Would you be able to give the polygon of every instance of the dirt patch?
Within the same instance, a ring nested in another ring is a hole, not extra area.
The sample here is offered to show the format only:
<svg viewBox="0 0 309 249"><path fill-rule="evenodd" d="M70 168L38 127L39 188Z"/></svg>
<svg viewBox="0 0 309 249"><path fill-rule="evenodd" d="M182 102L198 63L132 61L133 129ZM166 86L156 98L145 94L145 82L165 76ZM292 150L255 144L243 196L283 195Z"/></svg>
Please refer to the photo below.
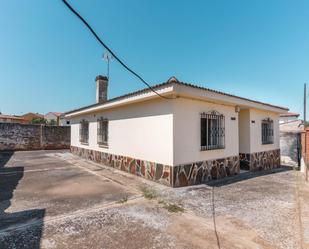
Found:
<svg viewBox="0 0 309 249"><path fill-rule="evenodd" d="M270 244L261 238L256 231L245 225L244 225L242 221L231 218L233 217L221 216L216 218L216 227L212 219L206 219L190 214L185 214L177 216L173 216L173 224L168 228L168 232L174 236L176 236L178 241L184 244L189 245L193 248L247 248L245 249L254 248L275 248Z"/></svg>

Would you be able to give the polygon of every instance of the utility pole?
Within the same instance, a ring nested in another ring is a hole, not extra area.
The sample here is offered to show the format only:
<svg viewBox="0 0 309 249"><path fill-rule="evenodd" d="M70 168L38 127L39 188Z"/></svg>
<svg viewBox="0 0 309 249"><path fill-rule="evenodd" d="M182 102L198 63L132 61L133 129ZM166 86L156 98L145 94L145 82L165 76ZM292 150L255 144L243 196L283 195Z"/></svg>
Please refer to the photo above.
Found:
<svg viewBox="0 0 309 249"><path fill-rule="evenodd" d="M305 152L304 154L305 170L305 178L307 182L308 180L308 176L307 159L307 140L306 123L306 96L307 98L306 89L306 83L304 83L304 115L303 113L304 117L304 137L305 135L304 148Z"/></svg>

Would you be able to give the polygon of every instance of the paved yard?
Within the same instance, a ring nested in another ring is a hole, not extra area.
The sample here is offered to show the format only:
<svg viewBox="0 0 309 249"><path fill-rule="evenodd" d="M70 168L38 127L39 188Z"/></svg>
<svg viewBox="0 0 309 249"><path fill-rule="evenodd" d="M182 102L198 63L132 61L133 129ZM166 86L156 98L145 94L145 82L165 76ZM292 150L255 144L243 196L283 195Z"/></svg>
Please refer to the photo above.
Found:
<svg viewBox="0 0 309 249"><path fill-rule="evenodd" d="M109 168L83 160L65 151L34 151L30 152L0 153L0 248L135 248L278 248L309 248L309 185L305 184L297 172L292 170L279 170L272 172L254 174L250 173L204 185L173 189ZM154 198L148 199L144 198L144 194Z"/></svg>

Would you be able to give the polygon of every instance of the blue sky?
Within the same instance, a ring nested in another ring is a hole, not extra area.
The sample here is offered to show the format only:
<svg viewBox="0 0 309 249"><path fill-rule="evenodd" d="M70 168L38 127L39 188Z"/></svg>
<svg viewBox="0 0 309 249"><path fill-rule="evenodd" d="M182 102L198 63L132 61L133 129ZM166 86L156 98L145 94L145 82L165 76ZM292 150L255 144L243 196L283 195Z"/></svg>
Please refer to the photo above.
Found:
<svg viewBox="0 0 309 249"><path fill-rule="evenodd" d="M300 112L303 98L303 83L309 79L309 1L262 0L258 1L223 0L219 1L191 0L166 1L160 0L113 0L83 1L71 0L70 2L92 25L105 42L115 51L117 55L152 84L161 83L174 74L179 80L262 101L289 107L291 111ZM71 14L61 1L41 1L0 0L0 112L10 114L21 114L30 111L44 113L51 111L66 111L95 102L95 75L106 74L106 64L101 58L103 49L96 41L77 18ZM143 84L133 77L114 61L111 65L109 98L142 88Z"/></svg>

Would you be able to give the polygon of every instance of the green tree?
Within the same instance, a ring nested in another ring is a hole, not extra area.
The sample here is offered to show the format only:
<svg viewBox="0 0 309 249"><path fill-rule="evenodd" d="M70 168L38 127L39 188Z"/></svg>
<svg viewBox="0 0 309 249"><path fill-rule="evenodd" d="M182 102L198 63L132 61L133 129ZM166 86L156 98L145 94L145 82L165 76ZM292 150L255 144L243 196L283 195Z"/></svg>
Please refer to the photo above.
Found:
<svg viewBox="0 0 309 249"><path fill-rule="evenodd" d="M47 120L44 118L35 118L33 119L32 119L30 123L33 124L47 124Z"/></svg>

